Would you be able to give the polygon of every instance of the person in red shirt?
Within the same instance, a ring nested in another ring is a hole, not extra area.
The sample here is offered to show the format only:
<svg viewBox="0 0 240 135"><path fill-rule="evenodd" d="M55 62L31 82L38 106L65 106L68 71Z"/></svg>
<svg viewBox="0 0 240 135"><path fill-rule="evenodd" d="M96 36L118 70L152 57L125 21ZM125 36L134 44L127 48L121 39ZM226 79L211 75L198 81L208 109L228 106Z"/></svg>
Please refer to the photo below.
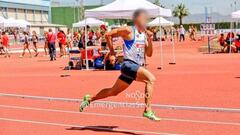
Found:
<svg viewBox="0 0 240 135"><path fill-rule="evenodd" d="M9 38L7 34L5 33L7 32L2 32L2 40L1 38L2 42L1 40L5 53L5 58L10 57L9 50Z"/></svg>
<svg viewBox="0 0 240 135"><path fill-rule="evenodd" d="M58 34L57 35L58 40L59 44L60 52L60 57L64 56L63 57L66 55L66 51L65 47L66 43L66 36L64 32L65 31L59 30Z"/></svg>
<svg viewBox="0 0 240 135"><path fill-rule="evenodd" d="M51 57L50 61L56 60L56 49L55 45L56 39L56 34L52 32L52 28L51 30L50 28L47 36L47 39L49 51L50 59Z"/></svg>
<svg viewBox="0 0 240 135"><path fill-rule="evenodd" d="M219 43L222 48L222 51L220 52L224 53L228 51L228 47L226 43L226 41L224 35L225 34L221 34L218 40Z"/></svg>
<svg viewBox="0 0 240 135"><path fill-rule="evenodd" d="M240 34L238 34L237 37L239 37L235 40L236 52L239 53L240 53Z"/></svg>

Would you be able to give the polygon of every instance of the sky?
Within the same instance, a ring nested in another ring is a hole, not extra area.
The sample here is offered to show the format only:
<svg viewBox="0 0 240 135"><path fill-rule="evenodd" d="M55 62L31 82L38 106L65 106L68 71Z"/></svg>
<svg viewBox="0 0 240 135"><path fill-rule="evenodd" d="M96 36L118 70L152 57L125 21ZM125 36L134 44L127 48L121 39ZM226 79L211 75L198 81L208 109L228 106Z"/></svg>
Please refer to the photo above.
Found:
<svg viewBox="0 0 240 135"><path fill-rule="evenodd" d="M172 9L173 5L176 6L176 4L183 3L186 5L192 15L193 14L204 13L205 11L205 7L207 7L209 11L210 13L210 11L219 13L223 15L228 15L233 11L236 9L239 9L240 11L240 0L166 0L160 0L160 3L166 7ZM84 4L87 5L97 5L101 3L101 0L84 0ZM72 3L77 0L53 0L55 1L59 1L67 3ZM105 4L115 0L102 0ZM236 5L235 7L234 3L236 1ZM153 0L148 0L151 1L155 1ZM232 9L231 7L232 4Z"/></svg>

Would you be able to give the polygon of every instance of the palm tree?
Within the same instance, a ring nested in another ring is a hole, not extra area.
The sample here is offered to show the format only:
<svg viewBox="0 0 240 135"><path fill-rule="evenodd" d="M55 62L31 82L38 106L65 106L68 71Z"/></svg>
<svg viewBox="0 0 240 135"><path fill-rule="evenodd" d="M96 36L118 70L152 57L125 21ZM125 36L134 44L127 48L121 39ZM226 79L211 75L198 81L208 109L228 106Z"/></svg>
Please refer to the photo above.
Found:
<svg viewBox="0 0 240 135"><path fill-rule="evenodd" d="M182 26L183 18L189 15L188 9L186 7L182 2L181 4L177 5L174 10L173 12L173 16L176 17L180 18L179 19L180 26L181 24Z"/></svg>
<svg viewBox="0 0 240 135"><path fill-rule="evenodd" d="M165 8L165 6L160 4L160 0L155 0L153 3L156 5L161 6L159 7Z"/></svg>

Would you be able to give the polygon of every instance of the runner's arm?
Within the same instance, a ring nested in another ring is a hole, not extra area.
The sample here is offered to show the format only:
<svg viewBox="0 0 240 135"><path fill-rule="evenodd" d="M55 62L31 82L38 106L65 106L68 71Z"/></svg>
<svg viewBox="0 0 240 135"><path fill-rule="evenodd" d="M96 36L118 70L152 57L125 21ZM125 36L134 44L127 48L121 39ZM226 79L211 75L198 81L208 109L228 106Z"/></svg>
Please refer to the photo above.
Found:
<svg viewBox="0 0 240 135"><path fill-rule="evenodd" d="M115 29L105 34L105 39L106 37L107 44L110 50L110 54L114 54L113 55L115 54L113 46L113 41L111 40L115 37L122 37L124 39L128 39L128 40L132 37L128 36L130 35L132 31L130 27L120 27L122 28Z"/></svg>
<svg viewBox="0 0 240 135"><path fill-rule="evenodd" d="M153 33L147 30L146 32L147 40L147 45L145 49L146 51L146 55L149 57L151 57L153 53L153 45L152 41Z"/></svg>

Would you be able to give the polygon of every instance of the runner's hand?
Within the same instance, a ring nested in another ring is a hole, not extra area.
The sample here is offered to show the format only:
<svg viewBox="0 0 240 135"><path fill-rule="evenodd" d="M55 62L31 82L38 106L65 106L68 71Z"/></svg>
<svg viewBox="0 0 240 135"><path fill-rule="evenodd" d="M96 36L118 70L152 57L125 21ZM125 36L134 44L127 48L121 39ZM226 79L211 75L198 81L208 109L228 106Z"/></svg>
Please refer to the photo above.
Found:
<svg viewBox="0 0 240 135"><path fill-rule="evenodd" d="M147 30L145 32L148 40L152 39L153 37L153 33L151 31Z"/></svg>

